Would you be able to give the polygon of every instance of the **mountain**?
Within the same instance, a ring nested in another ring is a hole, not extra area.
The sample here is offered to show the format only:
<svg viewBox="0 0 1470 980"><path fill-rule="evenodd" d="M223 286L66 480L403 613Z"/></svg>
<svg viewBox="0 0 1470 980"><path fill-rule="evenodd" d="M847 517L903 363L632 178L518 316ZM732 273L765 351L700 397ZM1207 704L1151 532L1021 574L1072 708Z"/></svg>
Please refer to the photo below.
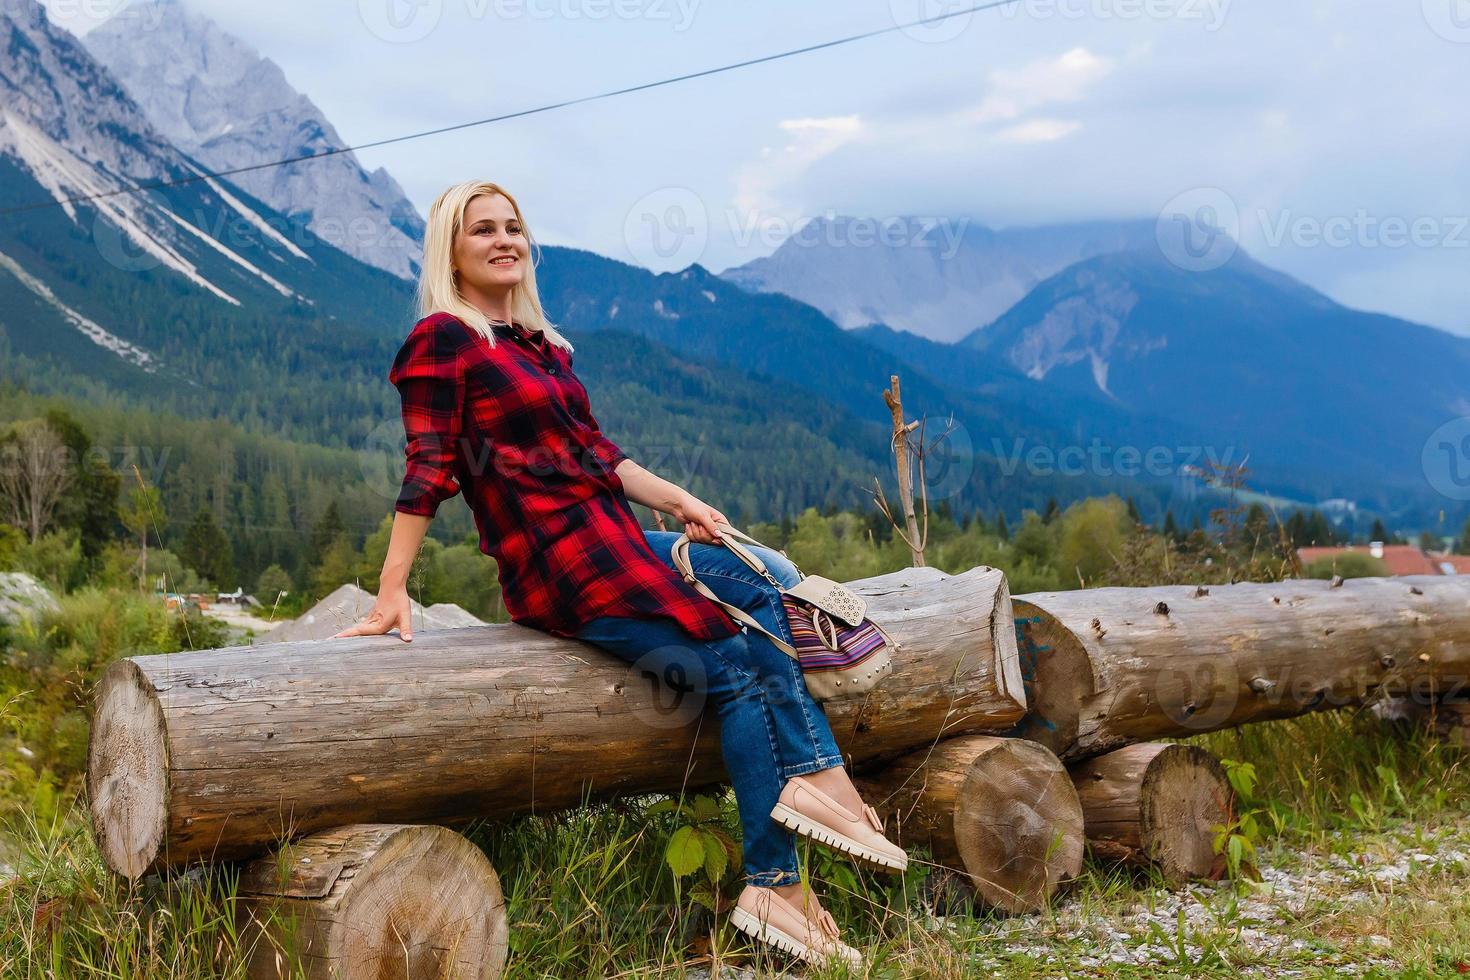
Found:
<svg viewBox="0 0 1470 980"><path fill-rule="evenodd" d="M292 88L278 65L177 0L145 0L130 6L86 35L83 44L119 80L163 137L214 172L322 152L346 145L312 100ZM396 181L383 169L367 172L350 152L303 164L231 174L231 181L276 211L295 220L354 257L405 279L417 278L425 224Z"/></svg>
<svg viewBox="0 0 1470 980"><path fill-rule="evenodd" d="M973 332L958 345L1040 382L1063 397L1082 395L1104 399L1129 412L1171 419L1207 432L1216 444L1230 443L1250 452L1253 466L1326 475L1365 491L1374 485L1424 491L1421 450L1430 433L1447 421L1470 413L1470 340L1389 316L1353 311L1238 251L1224 267L1204 272L1184 271L1155 248L1100 256L1075 264L1045 281L992 325Z"/></svg>
<svg viewBox="0 0 1470 980"><path fill-rule="evenodd" d="M142 406L188 418L228 420L246 431L328 446L355 446L398 437L395 394L384 378L393 353L414 319L408 283L355 260L224 179L195 180L201 165L167 141L106 68L70 35L53 27L35 0L1 0L6 17L0 23L0 211L10 211L0 227L0 377L31 392ZM545 306L574 340L597 352L595 333L638 338L640 357L614 375L594 357L578 360L579 371L612 393L602 420L615 440L633 436L652 452L675 449L712 453L714 472L750 474L739 481L761 507L804 500L861 503L866 479L851 461L862 459L870 472L887 459L887 411L880 399L895 359L837 327L818 310L784 296L752 294L698 267L664 276L577 250L546 246L538 276ZM1029 505L1127 486L1127 481L1065 480L1022 472L1005 479L987 452L992 436L1073 441L1077 425L955 390L916 371L903 373L907 413L960 420L951 453L930 484L957 506L993 506L1002 497ZM679 397L695 376L707 377L701 398ZM139 182L174 184L144 193L113 193Z"/></svg>
<svg viewBox="0 0 1470 980"><path fill-rule="evenodd" d="M184 412L271 421L279 430L325 431L322 408L288 392L301 365L318 364L322 376L342 376L344 360L387 357L412 304L408 283L346 255L224 180L198 178L202 167L159 133L112 75L70 34L53 26L35 0L0 0L0 270L0 328L7 346L6 372L36 390L77 393L105 387ZM140 193L128 189L137 184L168 185Z"/></svg>
<svg viewBox="0 0 1470 980"><path fill-rule="evenodd" d="M792 235L771 255L724 271L722 277L752 291L782 293L818 308L845 329L879 323L941 342L955 341L1004 313L1041 281L1080 260L1101 254L1143 247L1154 240L1154 222L1106 222L996 230L961 219L925 219L910 217L882 220L843 216L813 219Z"/></svg>

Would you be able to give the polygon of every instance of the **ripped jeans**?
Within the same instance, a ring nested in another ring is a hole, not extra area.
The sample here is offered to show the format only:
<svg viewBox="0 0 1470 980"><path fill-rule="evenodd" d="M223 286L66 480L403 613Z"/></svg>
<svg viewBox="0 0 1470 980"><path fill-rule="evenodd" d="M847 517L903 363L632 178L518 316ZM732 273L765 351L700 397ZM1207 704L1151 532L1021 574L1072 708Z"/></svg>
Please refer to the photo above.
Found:
<svg viewBox="0 0 1470 980"><path fill-rule="evenodd" d="M806 689L799 664L759 633L748 629L727 638L707 642L687 635L675 620L662 617L648 619L606 616L589 621L576 636L658 676L681 697L689 695L679 714L692 723L709 698L717 704L723 760L734 789L743 833L744 874L749 884L768 887L791 885L800 881L794 834L769 816L787 779L844 764L825 712ZM792 642L779 591L725 547L690 542L689 557L695 573L721 600L744 609L765 628ZM749 546L785 587L800 580L794 564L774 550ZM644 530L651 549L672 568L670 550L679 533Z"/></svg>

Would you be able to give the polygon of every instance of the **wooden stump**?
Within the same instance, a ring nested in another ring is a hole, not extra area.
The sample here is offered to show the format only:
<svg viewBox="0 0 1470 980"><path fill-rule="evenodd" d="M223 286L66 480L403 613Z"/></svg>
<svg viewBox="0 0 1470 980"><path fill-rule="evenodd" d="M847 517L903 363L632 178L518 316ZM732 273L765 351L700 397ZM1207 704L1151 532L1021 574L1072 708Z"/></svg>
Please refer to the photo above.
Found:
<svg viewBox="0 0 1470 980"><path fill-rule="evenodd" d="M123 659L109 666L97 685L87 776L91 816L100 851L109 868L130 878L192 861L249 858L305 832L362 822L449 824L578 806L588 798L688 789L724 780L716 713L698 685L680 689L644 662L630 664L594 646L514 624L419 632L409 645L395 635L284 643ZM1001 571L981 567L957 576L923 567L850 583L897 644L893 675L871 693L824 704L840 748L855 763L898 757L945 734L1006 731L1025 711L1009 594Z"/></svg>
<svg viewBox="0 0 1470 980"><path fill-rule="evenodd" d="M1022 668L1031 712L1010 734L1044 743L1068 762L1093 756L1133 743L1195 734L1363 703L1380 696L1409 694L1419 700L1470 693L1470 575L1353 579L1338 583L1312 580L1227 585L1092 589L1014 596Z"/></svg>
<svg viewBox="0 0 1470 980"><path fill-rule="evenodd" d="M1060 885L1080 872L1083 854L1083 812L1071 779L1057 757L1042 745L1024 740L984 736L952 738L892 763L882 774L862 782L863 793L888 819L897 839L905 845L927 843L937 863L964 871L979 898L988 905L1012 914L1042 909Z"/></svg>
<svg viewBox="0 0 1470 980"><path fill-rule="evenodd" d="M1231 822L1234 805L1233 793L1224 770L1210 753L1197 747L1164 743L1138 743L1075 765L1069 769L1083 809L1088 848L1099 858L1132 864L1157 866L1170 884L1179 885L1192 878L1217 878L1223 875L1224 863L1213 851L1214 828Z"/></svg>
<svg viewBox="0 0 1470 980"><path fill-rule="evenodd" d="M493 980L502 974L508 951L507 915L499 879L484 854L464 837L438 826L356 824L314 834L245 866L240 882L239 924L248 948L253 946L247 974L254 980L284 980L301 976L314 980L434 980L439 977ZM303 972L291 972L295 961Z"/></svg>

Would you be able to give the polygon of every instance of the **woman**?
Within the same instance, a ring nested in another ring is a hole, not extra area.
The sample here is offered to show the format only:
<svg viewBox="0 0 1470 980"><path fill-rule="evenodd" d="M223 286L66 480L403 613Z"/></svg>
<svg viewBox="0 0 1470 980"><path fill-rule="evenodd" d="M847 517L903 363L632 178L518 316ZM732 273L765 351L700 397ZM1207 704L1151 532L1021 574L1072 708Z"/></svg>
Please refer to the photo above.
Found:
<svg viewBox="0 0 1470 980"><path fill-rule="evenodd" d="M791 641L779 591L720 544L723 513L637 464L602 434L572 368L572 346L544 316L530 259L531 237L514 198L492 182L467 182L447 189L430 208L419 294L420 319L398 354L388 377L401 393L407 462L375 608L340 637L383 634L396 627L403 642L413 639L406 575L439 504L462 490L475 516L482 551L497 559L504 603L515 622L598 646L718 705L723 759L734 787L742 825L746 886L731 914L735 927L809 961L861 961L800 877L792 830L830 843L854 858L899 872L907 865L905 852L884 838L876 813L865 805L848 777L824 711L805 688L798 663L694 590L674 571L669 549L677 534L642 530L628 500L670 514L685 526L695 573L723 600L746 609L767 628ZM782 586L794 585L800 575L788 559L769 549L755 549Z"/></svg>

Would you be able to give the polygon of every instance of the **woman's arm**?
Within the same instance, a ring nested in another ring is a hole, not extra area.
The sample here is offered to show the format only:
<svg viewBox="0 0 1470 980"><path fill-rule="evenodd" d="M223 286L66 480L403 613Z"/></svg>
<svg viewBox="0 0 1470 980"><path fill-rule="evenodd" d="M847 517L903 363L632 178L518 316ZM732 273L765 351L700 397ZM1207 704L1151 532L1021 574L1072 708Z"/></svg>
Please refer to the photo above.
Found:
<svg viewBox="0 0 1470 980"><path fill-rule="evenodd" d="M720 512L683 489L654 474L631 459L625 457L616 467L615 472L623 483L625 495L629 500L671 515L685 525L685 530L692 541L708 544L718 543L723 539L715 522L729 524L728 519Z"/></svg>
<svg viewBox="0 0 1470 980"><path fill-rule="evenodd" d="M389 545L380 577L380 586L375 606L361 622L336 634L332 638L384 634L397 626L402 641L412 641L411 604L407 589L407 576L433 518L397 510L394 516Z"/></svg>

